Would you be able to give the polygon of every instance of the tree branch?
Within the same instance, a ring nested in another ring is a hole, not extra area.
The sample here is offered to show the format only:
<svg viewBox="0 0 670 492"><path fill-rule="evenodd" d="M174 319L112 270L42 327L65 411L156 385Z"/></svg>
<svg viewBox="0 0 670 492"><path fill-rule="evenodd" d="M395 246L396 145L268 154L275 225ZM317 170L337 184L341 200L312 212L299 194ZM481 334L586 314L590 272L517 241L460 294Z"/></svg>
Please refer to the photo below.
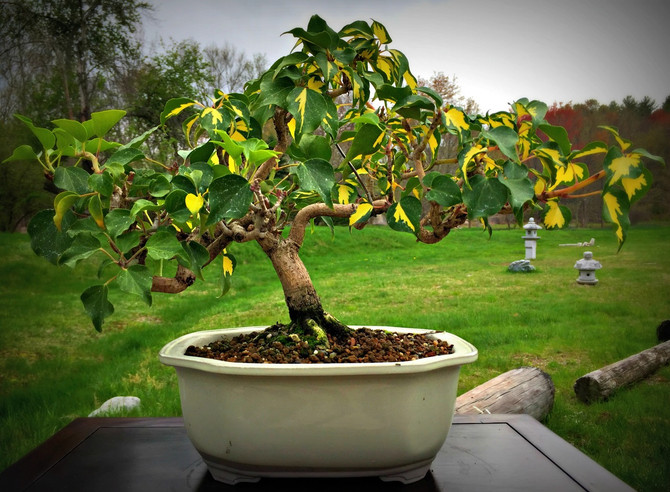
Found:
<svg viewBox="0 0 670 492"><path fill-rule="evenodd" d="M173 278L157 276L153 276L151 291L154 292L173 293L171 294L182 292L195 282L196 278L194 273L188 269L178 264L176 275Z"/></svg>
<svg viewBox="0 0 670 492"><path fill-rule="evenodd" d="M285 152L289 145L290 132L287 125L290 120L291 115L284 109L277 106L274 113L273 120L278 141L273 150L281 154ZM265 161L256 171L249 182L260 181L264 181L269 176L271 171L278 163L280 156Z"/></svg>
<svg viewBox="0 0 670 492"><path fill-rule="evenodd" d="M574 198L581 197L577 195L569 196L574 192L579 190L599 180L606 176L606 172L604 169L584 180L568 187L559 190L555 190L547 192L543 192L539 198L544 201L548 199L556 197Z"/></svg>
<svg viewBox="0 0 670 492"><path fill-rule="evenodd" d="M303 243L306 227L313 218L324 216L346 218L354 214L358 208L358 204L334 204L332 209L323 203L317 203L306 206L297 213L295 217L289 234L289 238L300 247ZM372 203L373 209L381 211L389 207L389 203L384 200L377 200Z"/></svg>

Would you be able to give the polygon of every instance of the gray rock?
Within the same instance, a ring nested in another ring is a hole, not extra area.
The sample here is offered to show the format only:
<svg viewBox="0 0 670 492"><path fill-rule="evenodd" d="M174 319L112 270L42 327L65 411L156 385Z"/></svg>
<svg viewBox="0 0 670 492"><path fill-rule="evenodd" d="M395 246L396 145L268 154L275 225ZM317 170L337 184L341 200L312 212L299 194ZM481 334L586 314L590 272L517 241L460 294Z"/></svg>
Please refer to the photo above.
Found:
<svg viewBox="0 0 670 492"><path fill-rule="evenodd" d="M535 266L531 265L530 260L524 259L522 260L518 260L511 263L508 268L508 271L513 272L530 272L535 270Z"/></svg>
<svg viewBox="0 0 670 492"><path fill-rule="evenodd" d="M139 407L140 405L140 400L138 397L130 396L117 396L105 401L100 407L89 414L88 417L93 417L102 414L118 413L124 411L129 411Z"/></svg>

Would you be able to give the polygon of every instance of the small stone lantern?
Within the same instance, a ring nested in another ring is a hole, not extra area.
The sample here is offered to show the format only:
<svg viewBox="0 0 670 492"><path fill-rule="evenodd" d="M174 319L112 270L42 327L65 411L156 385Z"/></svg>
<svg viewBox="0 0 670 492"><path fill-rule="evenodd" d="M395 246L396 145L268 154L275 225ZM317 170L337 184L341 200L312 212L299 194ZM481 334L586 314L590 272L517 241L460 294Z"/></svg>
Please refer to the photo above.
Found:
<svg viewBox="0 0 670 492"><path fill-rule="evenodd" d="M583 259L578 260L575 264L574 268L579 270L579 276L576 281L581 284L590 285L594 285L598 283L598 281L595 275L595 270L602 268L601 262L593 259L593 254L589 251L585 251Z"/></svg>
<svg viewBox="0 0 670 492"><path fill-rule="evenodd" d="M522 226L526 231L526 235L522 237L525 241L525 259L529 260L536 258L536 246L537 240L541 237L537 236L537 231L543 228L535 223L534 218L531 217L526 225Z"/></svg>

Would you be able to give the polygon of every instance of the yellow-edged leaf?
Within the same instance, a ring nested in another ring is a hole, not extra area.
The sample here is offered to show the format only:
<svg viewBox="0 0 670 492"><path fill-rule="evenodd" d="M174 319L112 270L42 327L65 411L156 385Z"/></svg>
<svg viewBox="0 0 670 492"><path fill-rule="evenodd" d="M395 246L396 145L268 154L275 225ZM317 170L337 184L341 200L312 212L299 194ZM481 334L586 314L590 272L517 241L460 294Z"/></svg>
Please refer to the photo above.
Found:
<svg viewBox="0 0 670 492"><path fill-rule="evenodd" d="M547 204L549 208L547 212L544 216L544 223L547 228L561 228L565 225L566 221L561 210L557 201L549 201Z"/></svg>
<svg viewBox="0 0 670 492"><path fill-rule="evenodd" d="M394 214L394 218L396 222L402 222L413 231L416 232L415 228L399 202L398 201Z"/></svg>
<svg viewBox="0 0 670 492"><path fill-rule="evenodd" d="M456 108L450 108L445 115L446 121L447 126L452 126L456 127L459 132L462 130L466 130L469 128L469 124L466 122L465 115L462 111Z"/></svg>
<svg viewBox="0 0 670 492"><path fill-rule="evenodd" d="M635 168L639 166L641 162L640 156L636 154L633 154L613 159L608 169L613 173L611 177L611 183L616 183L619 179L624 178L629 176L631 168Z"/></svg>
<svg viewBox="0 0 670 492"><path fill-rule="evenodd" d="M550 188L551 191L561 184L566 183L570 183L576 180L582 180L585 176L585 170L583 167L576 165L572 163L568 163L565 167L558 167L554 184Z"/></svg>
<svg viewBox="0 0 670 492"><path fill-rule="evenodd" d="M481 145L475 145L469 149L463 157L463 160L461 165L461 169L463 176L467 177L467 168L470 162L474 159L476 155L485 152L486 149Z"/></svg>
<svg viewBox="0 0 670 492"><path fill-rule="evenodd" d="M350 203L350 197L352 193L352 188L347 185L343 184L338 184L338 203L342 204L346 204Z"/></svg>
<svg viewBox="0 0 670 492"><path fill-rule="evenodd" d="M197 195L190 193L186 196L185 201L186 205L189 211L194 215L198 213L202 207L204 203L204 198L199 194Z"/></svg>
<svg viewBox="0 0 670 492"><path fill-rule="evenodd" d="M405 71L403 75L403 78L412 91L416 91L417 86L417 82L415 78L409 71Z"/></svg>
<svg viewBox="0 0 670 492"><path fill-rule="evenodd" d="M351 215L349 219L349 225L351 226L367 215L373 208L371 204L367 202L361 202L358 206L354 214Z"/></svg>
<svg viewBox="0 0 670 492"><path fill-rule="evenodd" d="M189 102L180 105L172 110L167 114L166 119L177 115L187 108L195 105L197 103L193 102Z"/></svg>
<svg viewBox="0 0 670 492"><path fill-rule="evenodd" d="M288 122L287 126L292 137L295 138L296 123L296 119L294 118L293 118Z"/></svg>
<svg viewBox="0 0 670 492"><path fill-rule="evenodd" d="M201 118L202 118L211 113L212 121L212 125L216 125L223 122L223 117L221 113L217 110L213 108L209 107L207 107L202 111Z"/></svg>
<svg viewBox="0 0 670 492"><path fill-rule="evenodd" d="M324 82L317 78L309 78L307 87L310 89L320 93L321 92L321 88L324 86Z"/></svg>
<svg viewBox="0 0 670 492"><path fill-rule="evenodd" d="M377 21L373 21L372 26L373 32L375 36L380 42L382 44L386 44L391 43L391 38L388 32L384 26Z"/></svg>
<svg viewBox="0 0 670 492"><path fill-rule="evenodd" d="M534 188L534 192L536 196L540 195L545 191L546 187L546 183L544 179L539 177L538 177L535 183Z"/></svg>
<svg viewBox="0 0 670 492"><path fill-rule="evenodd" d="M637 192L645 189L648 185L647 178L643 172L639 177L635 178L622 178L621 183L629 199L631 200L636 196Z"/></svg>
<svg viewBox="0 0 670 492"><path fill-rule="evenodd" d="M391 62L387 59L383 57L379 57L377 61L377 68L381 70L387 77L390 80L392 80L393 66Z"/></svg>
<svg viewBox="0 0 670 492"><path fill-rule="evenodd" d="M624 241L624 233L622 225L619 218L622 214L621 205L615 195L608 192L603 195L603 202L607 210L612 221L616 226L615 233L620 243Z"/></svg>

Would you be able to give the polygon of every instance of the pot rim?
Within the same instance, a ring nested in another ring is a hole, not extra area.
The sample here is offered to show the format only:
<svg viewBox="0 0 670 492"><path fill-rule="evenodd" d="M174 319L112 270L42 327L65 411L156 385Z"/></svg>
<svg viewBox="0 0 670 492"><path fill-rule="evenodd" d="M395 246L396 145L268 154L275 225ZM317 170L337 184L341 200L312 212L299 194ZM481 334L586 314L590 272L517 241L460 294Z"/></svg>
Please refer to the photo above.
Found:
<svg viewBox="0 0 670 492"><path fill-rule="evenodd" d="M472 344L451 333L420 329L384 326L350 325L354 329L363 327L402 333L425 333L434 338L444 340L454 345L454 354L435 356L411 361L370 363L282 364L250 363L230 362L183 355L189 345L204 345L225 335L232 337L240 334L264 330L268 326L256 326L199 331L186 334L166 344L159 352L160 363L177 368L184 368L219 374L254 376L317 376L407 374L426 372L447 367L458 366L473 362L478 359L478 351Z"/></svg>

